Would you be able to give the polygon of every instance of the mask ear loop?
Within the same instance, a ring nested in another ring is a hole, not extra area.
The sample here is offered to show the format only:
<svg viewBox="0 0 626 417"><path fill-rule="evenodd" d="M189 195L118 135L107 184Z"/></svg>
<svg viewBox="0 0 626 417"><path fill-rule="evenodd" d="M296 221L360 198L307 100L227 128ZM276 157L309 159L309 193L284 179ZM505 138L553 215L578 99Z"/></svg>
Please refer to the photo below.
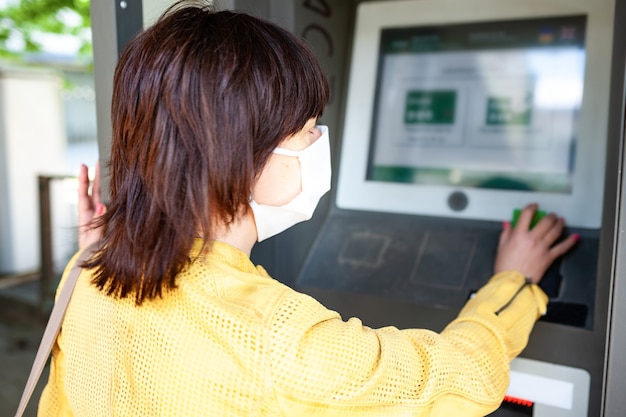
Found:
<svg viewBox="0 0 626 417"><path fill-rule="evenodd" d="M299 151L290 150L285 148L277 147L271 152L278 154L286 156L299 157L308 147ZM315 145L324 135L328 133L328 127L325 125L317 125L316 127L321 131L321 135L317 139L317 140L308 146L311 147Z"/></svg>
<svg viewBox="0 0 626 417"><path fill-rule="evenodd" d="M274 153L286 156L299 157L302 151L295 151L284 148L283 148L278 147L273 150L273 154Z"/></svg>

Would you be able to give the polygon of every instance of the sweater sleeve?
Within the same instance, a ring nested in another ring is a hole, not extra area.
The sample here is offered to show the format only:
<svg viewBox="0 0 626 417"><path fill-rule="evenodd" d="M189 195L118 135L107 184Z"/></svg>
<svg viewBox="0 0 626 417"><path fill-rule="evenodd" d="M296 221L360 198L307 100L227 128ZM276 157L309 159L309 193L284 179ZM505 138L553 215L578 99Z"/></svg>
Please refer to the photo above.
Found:
<svg viewBox="0 0 626 417"><path fill-rule="evenodd" d="M509 383L509 363L525 346L534 323L546 307L547 297L538 287L526 283L524 277L515 271L495 275L464 307L457 318L440 333L422 329L399 330L394 327L371 329L354 317L344 322L336 312L328 310L306 295L289 292L277 308L270 325L269 346L269 364L276 398L285 415L358 416L448 416L452 415L483 416L498 408Z"/></svg>

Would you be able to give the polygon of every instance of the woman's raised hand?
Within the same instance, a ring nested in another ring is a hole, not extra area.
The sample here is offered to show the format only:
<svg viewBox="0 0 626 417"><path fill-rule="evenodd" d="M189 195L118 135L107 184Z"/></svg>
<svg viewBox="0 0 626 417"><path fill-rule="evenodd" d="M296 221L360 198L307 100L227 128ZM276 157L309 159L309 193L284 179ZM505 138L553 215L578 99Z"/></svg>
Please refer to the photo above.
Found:
<svg viewBox="0 0 626 417"><path fill-rule="evenodd" d="M78 248L82 249L101 238L103 232L102 227L94 228L91 222L106 212L106 208L102 202L101 198L100 175L99 163L96 163L95 170L95 177L90 191L89 188L90 182L88 174L88 169L86 165L82 164L80 168L79 176L78 197Z"/></svg>

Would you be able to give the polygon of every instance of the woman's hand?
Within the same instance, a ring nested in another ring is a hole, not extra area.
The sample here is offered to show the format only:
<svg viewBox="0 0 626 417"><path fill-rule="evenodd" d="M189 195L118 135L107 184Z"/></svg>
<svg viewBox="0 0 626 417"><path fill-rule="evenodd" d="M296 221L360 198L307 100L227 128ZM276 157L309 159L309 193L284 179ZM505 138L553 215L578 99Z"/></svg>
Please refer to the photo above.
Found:
<svg viewBox="0 0 626 417"><path fill-rule="evenodd" d="M522 210L515 228L511 227L510 223L505 223L501 233L493 272L497 273L508 270L517 270L523 274L535 284L539 282L550 265L560 256L564 254L572 248L579 238L577 234L569 236L560 242L556 243L561 236L564 226L564 221L553 213L548 214L530 230L531 222L538 205L533 203L528 205Z"/></svg>
<svg viewBox="0 0 626 417"><path fill-rule="evenodd" d="M88 169L86 165L82 164L80 168L79 176L78 199L78 248L82 249L101 238L103 232L102 227L96 228L92 227L91 222L106 212L106 208L101 200L100 176L99 163L96 163L95 170L95 176L90 194L89 189L90 182L88 175Z"/></svg>

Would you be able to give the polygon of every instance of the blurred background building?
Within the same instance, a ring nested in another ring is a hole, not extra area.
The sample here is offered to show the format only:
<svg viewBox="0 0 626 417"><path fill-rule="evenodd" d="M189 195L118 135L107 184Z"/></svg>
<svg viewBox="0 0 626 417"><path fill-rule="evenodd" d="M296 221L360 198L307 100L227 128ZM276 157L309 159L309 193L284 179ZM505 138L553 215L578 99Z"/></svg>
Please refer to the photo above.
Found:
<svg viewBox="0 0 626 417"><path fill-rule="evenodd" d="M66 259L75 251L75 181L61 179L75 176L81 163L94 165L97 159L95 100L89 12L89 1L0 0L0 259L0 276L29 274L41 267L41 244L40 195L38 176L50 177L50 210L55 268L63 268Z"/></svg>

